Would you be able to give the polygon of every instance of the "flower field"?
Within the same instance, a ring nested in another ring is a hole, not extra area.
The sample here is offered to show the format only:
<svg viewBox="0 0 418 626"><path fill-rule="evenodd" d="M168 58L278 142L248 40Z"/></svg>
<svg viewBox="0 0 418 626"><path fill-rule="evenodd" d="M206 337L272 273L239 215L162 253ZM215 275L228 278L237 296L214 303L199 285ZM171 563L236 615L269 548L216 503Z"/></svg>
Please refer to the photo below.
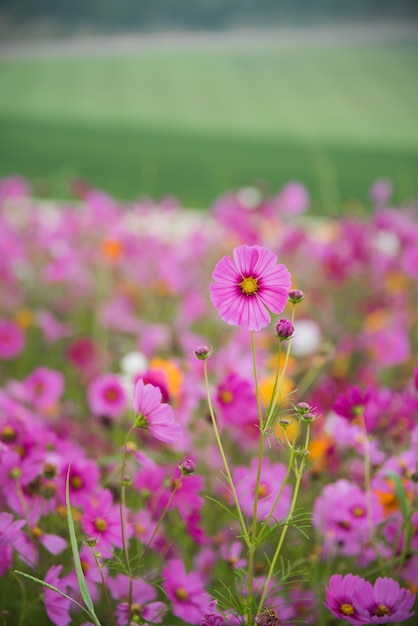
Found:
<svg viewBox="0 0 418 626"><path fill-rule="evenodd" d="M270 197L250 187L221 195L205 212L188 212L172 197L124 204L79 180L73 184L74 201L47 204L32 196L27 181L17 176L0 180L0 615L2 626L178 624L263 626L415 623L418 576L418 219L418 203L393 207L390 181L378 179L368 192L373 208L368 217L310 218L308 189L291 181Z"/></svg>

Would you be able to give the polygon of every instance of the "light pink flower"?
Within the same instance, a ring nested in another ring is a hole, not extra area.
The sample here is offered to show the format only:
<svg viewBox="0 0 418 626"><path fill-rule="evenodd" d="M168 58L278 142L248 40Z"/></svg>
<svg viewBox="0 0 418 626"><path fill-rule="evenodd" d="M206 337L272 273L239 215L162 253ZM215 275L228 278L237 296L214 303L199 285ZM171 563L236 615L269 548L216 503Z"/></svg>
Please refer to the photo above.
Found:
<svg viewBox="0 0 418 626"><path fill-rule="evenodd" d="M181 430L180 425L175 423L173 409L167 404L161 402L162 396L160 389L151 384L145 384L141 378L135 384L133 403L134 410L137 415L137 423L138 427L148 429L155 438L166 443L172 443L178 440Z"/></svg>
<svg viewBox="0 0 418 626"><path fill-rule="evenodd" d="M43 594L45 609L50 620L57 626L67 626L71 621L70 612L71 601L55 591L46 587L45 586ZM45 576L45 582L55 587L61 591L66 592L66 585L59 579L59 575L63 567L62 565L53 565L48 571Z"/></svg>
<svg viewBox="0 0 418 626"><path fill-rule="evenodd" d="M276 255L266 247L241 245L233 250L233 259L228 256L223 257L217 264L212 276L215 282L210 287L210 295L212 302L219 312L221 318L229 324L242 326L250 330L260 330L271 322L270 311L279 315L284 309L288 299L288 294L291 284L291 277L286 267L282 264L278 264Z"/></svg>

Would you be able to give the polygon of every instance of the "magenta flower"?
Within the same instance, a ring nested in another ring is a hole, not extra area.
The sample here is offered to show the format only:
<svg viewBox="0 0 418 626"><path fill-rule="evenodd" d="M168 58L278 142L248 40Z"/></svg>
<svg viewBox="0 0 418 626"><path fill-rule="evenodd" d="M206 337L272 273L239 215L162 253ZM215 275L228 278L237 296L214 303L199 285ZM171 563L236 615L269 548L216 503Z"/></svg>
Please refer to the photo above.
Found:
<svg viewBox="0 0 418 626"><path fill-rule="evenodd" d="M163 585L168 597L172 603L172 613L188 624L198 624L208 611L210 600L204 589L203 581L197 573L187 573L182 561L178 559L172 559L167 562L163 569Z"/></svg>
<svg viewBox="0 0 418 626"><path fill-rule="evenodd" d="M364 584L354 592L354 602L360 616L364 619L364 623L369 624L384 624L404 621L415 615L414 611L410 612L415 602L415 595L410 592L410 590L400 587L397 581L386 577L383 578L379 577L373 586L369 581L364 581Z"/></svg>
<svg viewBox="0 0 418 626"><path fill-rule="evenodd" d="M102 553L105 551L112 552L113 546L123 548L122 538L120 512L119 506L113 504L113 497L111 491L104 489L90 502L85 503L84 510L81 521L82 528L88 537L98 540L98 548Z"/></svg>
<svg viewBox="0 0 418 626"><path fill-rule="evenodd" d="M18 541L23 535L22 527L26 524L26 520L14 520L13 515L7 512L2 512L0 515L0 577L6 574L12 563L12 556L14 543Z"/></svg>
<svg viewBox="0 0 418 626"><path fill-rule="evenodd" d="M12 359L19 355L23 351L25 344L24 334L19 325L12 321L0 319L0 358L7 360Z"/></svg>
<svg viewBox="0 0 418 626"><path fill-rule="evenodd" d="M221 318L228 324L242 326L250 330L260 330L271 322L270 311L279 315L284 309L288 299L288 294L291 284L290 274L284 264L277 264L277 257L272 251L264 247L243 245L236 248L233 252L233 259L228 256L223 257L217 264L212 276L215 282L210 287L210 295L212 302L219 312Z"/></svg>
<svg viewBox="0 0 418 626"><path fill-rule="evenodd" d="M141 378L135 383L133 405L134 410L137 415L136 422L138 427L148 429L155 438L166 443L172 443L178 440L180 435L181 429L179 424L175 423L173 409L167 404L161 402L162 396L160 389L151 384L146 384Z"/></svg>
<svg viewBox="0 0 418 626"><path fill-rule="evenodd" d="M71 604L70 599L66 598L52 589L45 587L43 593L45 609L50 620L57 626L66 626L72 621L69 613ZM63 567L62 565L53 565L48 571L45 576L45 582L55 587L65 593L66 591L66 585L63 581L59 579L59 575Z"/></svg>
<svg viewBox="0 0 418 626"><path fill-rule="evenodd" d="M325 606L329 609L332 614L341 619L345 620L354 626L361 624L369 623L361 617L354 603L354 594L357 588L363 589L366 581L358 576L350 573L344 576L340 574L332 575L329 581L329 587L326 588L326 599Z"/></svg>
<svg viewBox="0 0 418 626"><path fill-rule="evenodd" d="M105 374L96 378L91 384L88 391L88 397L90 408L93 414L100 417L105 417L115 419L120 418L127 406L127 400L125 391L118 377L113 374Z"/></svg>

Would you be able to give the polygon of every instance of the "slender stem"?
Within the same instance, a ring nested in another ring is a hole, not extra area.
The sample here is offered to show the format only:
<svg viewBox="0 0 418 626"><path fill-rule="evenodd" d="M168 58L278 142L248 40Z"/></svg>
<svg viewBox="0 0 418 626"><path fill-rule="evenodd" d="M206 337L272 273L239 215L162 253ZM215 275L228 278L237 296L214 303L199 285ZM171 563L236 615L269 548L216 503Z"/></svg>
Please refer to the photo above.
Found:
<svg viewBox="0 0 418 626"><path fill-rule="evenodd" d="M265 522L267 527L272 517L272 516L287 483L291 472L292 471L295 454L295 450L297 437L297 433L296 432L291 445L286 433L285 431L285 435L289 445L290 445L290 455L286 473L281 485L280 489L275 501L269 514Z"/></svg>
<svg viewBox="0 0 418 626"><path fill-rule="evenodd" d="M282 345L282 341L278 341L277 358L277 364L273 389L269 404L266 415L266 422L267 422L274 409L275 405L274 398L275 400L278 385L278 381L280 368L281 359Z"/></svg>
<svg viewBox="0 0 418 626"><path fill-rule="evenodd" d="M99 570L105 597L107 605L109 609L109 614L111 615L113 624L115 624L116 626L115 618L110 599L108 590L104 577L101 564L100 564L94 548L92 547L91 549L94 559Z"/></svg>
<svg viewBox="0 0 418 626"><path fill-rule="evenodd" d="M299 467L295 469L296 475L296 479L293 496L288 516L288 521L285 526L284 526L272 560L270 566L268 574L265 582L264 589L258 608L257 613L258 613L262 610L267 594L269 585L273 575L275 567L288 531L298 497L304 468L307 459L303 456ZM307 432L305 442L305 449L308 449L310 430L310 425L307 423Z"/></svg>
<svg viewBox="0 0 418 626"><path fill-rule="evenodd" d="M284 363L282 369L280 366L281 344L282 342L280 340L279 361L277 367L275 384L273 392L272 397L266 417L264 425L265 431L269 427L273 416L274 410L276 406L281 390L282 385L287 368L290 355L292 339L290 338L287 343L287 348ZM295 304L292 308L291 320L293 325L295 315ZM277 378L279 369L281 369L280 377L277 383Z"/></svg>
<svg viewBox="0 0 418 626"><path fill-rule="evenodd" d="M243 516L233 480L226 457L218 429L216 419L211 401L207 368L207 362L203 360L205 382L207 395L208 407L217 443L223 462L229 485L232 493L238 517L245 542L248 547L250 546L250 541L249 536Z"/></svg>
<svg viewBox="0 0 418 626"><path fill-rule="evenodd" d="M370 537L370 541L375 551L377 559L382 569L385 571L386 567L380 556L376 543L375 532L373 520L372 495L371 488L371 472L370 449L370 441L368 436L364 414L364 411L361 416L364 440L364 478L366 498L367 513Z"/></svg>
<svg viewBox="0 0 418 626"><path fill-rule="evenodd" d="M125 440L122 459L121 478L121 489L120 514L122 544L125 557L127 571L129 576L129 587L128 610L128 623L130 623L131 616L132 594L132 575L129 556L128 545L125 532L125 516L126 502L125 495L126 480L125 473L127 453L127 445L130 436L135 427L134 423L128 432Z"/></svg>
<svg viewBox="0 0 418 626"><path fill-rule="evenodd" d="M183 478L182 474L179 479L175 483L174 487L166 504L151 536L144 548L141 558L142 559L149 548L155 536L159 529L166 514L170 507L174 497L179 488Z"/></svg>
<svg viewBox="0 0 418 626"><path fill-rule="evenodd" d="M254 564L255 552L257 545L257 520L259 493L264 446L263 419L259 394L259 388L257 370L255 339L255 332L251 331L251 338L253 365L256 398L260 429L259 435L258 458L256 480L254 492L253 513L250 535L251 542L249 548L248 575L248 595L249 605L251 605L253 577L254 573Z"/></svg>

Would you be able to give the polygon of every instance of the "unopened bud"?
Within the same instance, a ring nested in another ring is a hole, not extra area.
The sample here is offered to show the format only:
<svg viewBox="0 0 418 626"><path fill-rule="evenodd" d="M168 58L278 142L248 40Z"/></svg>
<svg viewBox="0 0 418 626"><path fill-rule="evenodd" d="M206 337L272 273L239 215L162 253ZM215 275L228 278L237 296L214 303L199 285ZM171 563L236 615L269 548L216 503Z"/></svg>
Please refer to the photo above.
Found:
<svg viewBox="0 0 418 626"><path fill-rule="evenodd" d="M85 539L85 544L90 547L95 547L97 543L98 539L93 537L89 537Z"/></svg>
<svg viewBox="0 0 418 626"><path fill-rule="evenodd" d="M316 418L316 417L313 413L307 412L309 413L305 413L301 416L302 420L309 423L314 421Z"/></svg>
<svg viewBox="0 0 418 626"><path fill-rule="evenodd" d="M208 348L207 346L203 345L197 348L194 352L195 357L200 360L205 360L209 358L213 353L213 348Z"/></svg>
<svg viewBox="0 0 418 626"><path fill-rule="evenodd" d="M266 608L255 618L255 623L259 626L280 626L281 623L279 619L275 610Z"/></svg>
<svg viewBox="0 0 418 626"><path fill-rule="evenodd" d="M294 332L294 327L291 321L286 319L281 319L276 327L276 335L280 341L285 341L291 338Z"/></svg>
<svg viewBox="0 0 418 626"><path fill-rule="evenodd" d="M286 428L291 425L291 420L286 418L283 418L279 420L278 424L284 428Z"/></svg>
<svg viewBox="0 0 418 626"><path fill-rule="evenodd" d="M179 468L183 476L188 476L193 474L195 470L196 465L194 461L190 459L185 459L179 466Z"/></svg>
<svg viewBox="0 0 418 626"><path fill-rule="evenodd" d="M299 402L294 408L300 415L304 415L310 412L312 408L308 403L304 402Z"/></svg>
<svg viewBox="0 0 418 626"><path fill-rule="evenodd" d="M289 291L288 296L289 301L294 304L301 302L305 297L305 295L301 290L295 289L293 289Z"/></svg>

